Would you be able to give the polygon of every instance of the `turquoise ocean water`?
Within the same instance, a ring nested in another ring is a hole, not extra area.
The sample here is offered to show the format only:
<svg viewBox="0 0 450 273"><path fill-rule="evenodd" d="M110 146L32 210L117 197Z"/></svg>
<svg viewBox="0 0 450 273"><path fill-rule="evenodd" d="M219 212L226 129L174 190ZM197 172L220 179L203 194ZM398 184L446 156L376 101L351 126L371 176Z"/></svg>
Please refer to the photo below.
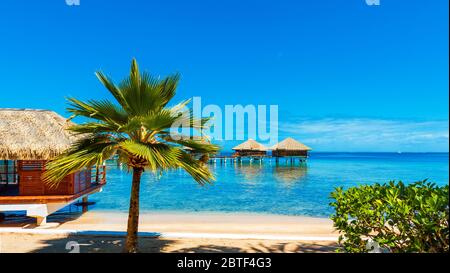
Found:
<svg viewBox="0 0 450 273"><path fill-rule="evenodd" d="M238 212L312 216L323 217L331 215L329 194L338 186L350 187L355 185L387 182L391 180L401 180L408 183L426 179L441 185L447 185L449 181L449 153L312 153L306 164L293 166L281 160L278 166L274 162L266 161L261 164L257 162L237 164L211 164L210 166L217 178L213 185L201 186L181 170L171 171L158 178L150 172L143 173L141 190L141 211L225 212ZM128 208L131 174L114 166L108 166L107 184L102 192L94 195L89 199L97 202L92 210L101 210L127 212Z"/></svg>

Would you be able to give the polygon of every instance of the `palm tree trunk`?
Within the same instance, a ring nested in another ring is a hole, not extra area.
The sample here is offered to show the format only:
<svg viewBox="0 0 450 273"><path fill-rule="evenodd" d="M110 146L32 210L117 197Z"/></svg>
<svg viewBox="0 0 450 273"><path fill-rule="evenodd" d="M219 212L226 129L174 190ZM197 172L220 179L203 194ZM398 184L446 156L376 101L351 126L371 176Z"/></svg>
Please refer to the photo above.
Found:
<svg viewBox="0 0 450 273"><path fill-rule="evenodd" d="M144 168L133 167L133 176L131 194L130 199L129 214L128 218L127 235L125 247L125 253L136 253L138 250L138 235L139 213L139 200L140 184L141 176Z"/></svg>

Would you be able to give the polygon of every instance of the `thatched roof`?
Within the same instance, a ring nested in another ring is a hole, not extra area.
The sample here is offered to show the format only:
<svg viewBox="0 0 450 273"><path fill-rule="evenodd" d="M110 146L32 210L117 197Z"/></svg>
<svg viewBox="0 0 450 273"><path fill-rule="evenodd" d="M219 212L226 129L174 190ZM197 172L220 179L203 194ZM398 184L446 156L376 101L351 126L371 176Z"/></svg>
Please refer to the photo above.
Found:
<svg viewBox="0 0 450 273"><path fill-rule="evenodd" d="M284 140L271 147L271 150L279 150L298 151L307 151L312 150L311 148L299 142L292 138L289 137Z"/></svg>
<svg viewBox="0 0 450 273"><path fill-rule="evenodd" d="M67 150L74 141L79 138L65 130L69 126L74 124L52 111L23 109L0 109L0 160L48 160L53 158Z"/></svg>
<svg viewBox="0 0 450 273"><path fill-rule="evenodd" d="M244 150L261 151L267 151L267 148L263 145L252 139L250 139L245 142L240 144L240 145L234 147L233 150Z"/></svg>

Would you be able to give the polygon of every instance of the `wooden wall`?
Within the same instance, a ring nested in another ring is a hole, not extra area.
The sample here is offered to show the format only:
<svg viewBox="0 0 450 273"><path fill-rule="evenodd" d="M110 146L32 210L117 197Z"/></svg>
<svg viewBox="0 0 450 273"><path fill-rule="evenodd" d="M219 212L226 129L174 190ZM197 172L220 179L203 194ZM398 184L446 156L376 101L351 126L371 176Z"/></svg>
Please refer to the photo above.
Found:
<svg viewBox="0 0 450 273"><path fill-rule="evenodd" d="M56 195L71 195L76 194L90 187L91 183L91 171L87 170L75 173L67 176L59 183L57 187L51 187L42 181L41 176L45 169L46 161L40 161L18 161L18 166L17 170L19 181L19 195L22 196Z"/></svg>
<svg viewBox="0 0 450 273"><path fill-rule="evenodd" d="M266 151L262 151L246 150L241 150L237 151L234 152L233 156L266 156L267 152Z"/></svg>
<svg viewBox="0 0 450 273"><path fill-rule="evenodd" d="M272 156L276 157L287 156L298 156L307 157L308 155L308 151L304 150L293 151L287 150L273 150L272 152Z"/></svg>

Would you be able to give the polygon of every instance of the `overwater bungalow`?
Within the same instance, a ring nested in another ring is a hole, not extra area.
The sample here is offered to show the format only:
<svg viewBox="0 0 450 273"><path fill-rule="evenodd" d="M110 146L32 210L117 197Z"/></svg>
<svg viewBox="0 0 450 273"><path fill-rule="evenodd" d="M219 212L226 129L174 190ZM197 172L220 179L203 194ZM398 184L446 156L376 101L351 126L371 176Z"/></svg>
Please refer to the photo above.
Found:
<svg viewBox="0 0 450 273"><path fill-rule="evenodd" d="M313 149L299 142L292 138L289 137L271 147L273 157L304 157L304 158L308 157L308 152Z"/></svg>
<svg viewBox="0 0 450 273"><path fill-rule="evenodd" d="M26 211L27 216L36 218L38 225L45 223L47 216L81 199L87 201L87 196L100 191L105 182L105 168L87 169L69 175L59 183L57 187L51 187L42 181L41 176L45 169L46 163L50 160L61 154L71 146L79 137L72 134L64 129L73 124L52 111L23 109L0 109L0 212L19 211Z"/></svg>
<svg viewBox="0 0 450 273"><path fill-rule="evenodd" d="M234 151L233 157L262 157L267 155L267 148L263 145L252 139L250 139L245 142L231 149Z"/></svg>

